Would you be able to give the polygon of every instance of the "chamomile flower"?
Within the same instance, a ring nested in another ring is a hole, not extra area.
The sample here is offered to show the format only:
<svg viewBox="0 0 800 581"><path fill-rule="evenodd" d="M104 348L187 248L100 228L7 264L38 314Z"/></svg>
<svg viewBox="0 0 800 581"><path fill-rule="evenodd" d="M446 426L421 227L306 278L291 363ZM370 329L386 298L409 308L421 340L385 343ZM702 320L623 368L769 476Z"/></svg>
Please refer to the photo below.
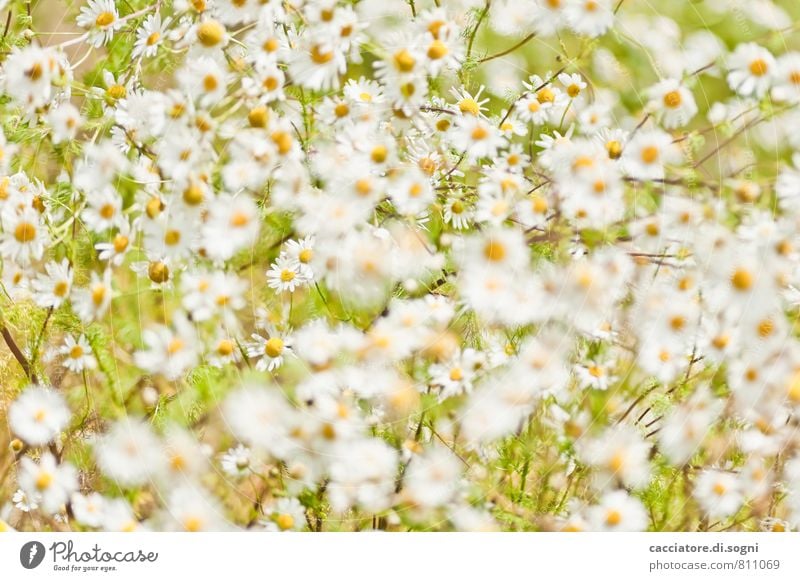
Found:
<svg viewBox="0 0 800 581"><path fill-rule="evenodd" d="M691 91L676 79L664 79L648 90L651 100L649 106L655 111L657 117L666 129L672 129L686 125L696 114L698 109Z"/></svg>
<svg viewBox="0 0 800 581"><path fill-rule="evenodd" d="M3 212L2 219L3 232L0 236L0 254L7 260L19 263L24 265L42 258L45 248L50 238L38 212L29 206L19 212L11 210Z"/></svg>
<svg viewBox="0 0 800 581"><path fill-rule="evenodd" d="M8 417L9 426L13 432L29 445L40 446L53 441L66 426L71 416L70 411L62 395L50 388L36 387L30 387L19 395L9 408Z"/></svg>
<svg viewBox="0 0 800 581"><path fill-rule="evenodd" d="M292 77L300 84L306 88L313 90L326 90L339 88L340 76L344 74L347 68L346 58L337 45L337 41L333 39L306 34L299 40L300 45L292 51L292 57L289 63L289 71Z"/></svg>
<svg viewBox="0 0 800 581"><path fill-rule="evenodd" d="M474 212L470 205L462 197L453 195L449 197L446 202L444 207L443 214L444 221L457 230L464 230L468 228L474 214Z"/></svg>
<svg viewBox="0 0 800 581"><path fill-rule="evenodd" d="M565 92L570 99L576 99L581 96L588 85L582 76L576 73L560 73L557 78L559 82L563 87Z"/></svg>
<svg viewBox="0 0 800 581"><path fill-rule="evenodd" d="M698 476L693 490L695 497L710 518L723 519L736 513L742 505L744 499L741 490L741 484L738 478L732 473L719 470L704 470Z"/></svg>
<svg viewBox="0 0 800 581"><path fill-rule="evenodd" d="M166 529L184 532L218 531L227 529L228 525L221 508L211 495L198 485L189 482L172 489L167 500L164 518Z"/></svg>
<svg viewBox="0 0 800 581"><path fill-rule="evenodd" d="M313 281L313 270L311 266L314 256L314 248L315 240L313 236L307 236L298 240L291 239L286 242L286 256L297 261L300 266L301 274L306 280Z"/></svg>
<svg viewBox="0 0 800 581"><path fill-rule="evenodd" d="M470 114L466 114L457 118L450 132L452 145L459 151L464 153L472 162L479 159L493 157L501 147L505 146L506 140L496 127L483 118Z"/></svg>
<svg viewBox="0 0 800 581"><path fill-rule="evenodd" d="M122 210L122 198L114 188L110 187L106 187L101 190L87 195L87 205L82 213L82 219L91 230L98 233L102 233L112 228L122 226L125 219Z"/></svg>
<svg viewBox="0 0 800 581"><path fill-rule="evenodd" d="M172 328L161 325L145 330L142 336L147 349L135 352L135 360L137 365L148 372L160 374L169 380L176 380L195 364L198 358L195 329L185 317L177 316Z"/></svg>
<svg viewBox="0 0 800 581"><path fill-rule="evenodd" d="M159 440L147 423L131 418L117 421L95 446L95 454L99 467L106 476L124 486L145 484L163 468L165 460Z"/></svg>
<svg viewBox="0 0 800 581"><path fill-rule="evenodd" d="M29 497L35 497L38 503L47 514L52 514L58 512L78 486L77 471L72 465L67 462L59 464L53 453L45 452L36 463L27 456L22 458L20 472L18 479L21 488Z"/></svg>
<svg viewBox="0 0 800 581"><path fill-rule="evenodd" d="M133 58L145 57L146 58L151 58L155 56L165 37L165 33L171 22L171 17L163 20L160 13L156 12L147 16L138 29L136 33L136 40L132 54Z"/></svg>
<svg viewBox="0 0 800 581"><path fill-rule="evenodd" d="M737 46L733 53L729 56L726 63L728 68L727 81L731 89L743 97L753 96L757 98L763 97L771 87L776 73L777 64L773 55L766 49L754 43L745 43Z"/></svg>
<svg viewBox="0 0 800 581"><path fill-rule="evenodd" d="M90 370L97 367L97 360L93 354L92 349L85 335L81 335L76 339L71 335L66 335L63 346L59 349L59 353L64 356L63 363L64 367L78 374L86 369Z"/></svg>
<svg viewBox="0 0 800 581"><path fill-rule="evenodd" d="M451 451L440 447L430 449L418 457L412 458L404 474L404 482L403 497L415 507L423 508L433 508L443 506L449 503L456 495L463 465Z"/></svg>
<svg viewBox="0 0 800 581"><path fill-rule="evenodd" d="M78 26L89 30L89 41L93 46L98 47L109 43L113 38L115 33L122 25L114 0L89 0L88 4L82 7L77 19Z"/></svg>
<svg viewBox="0 0 800 581"><path fill-rule="evenodd" d="M570 28L579 34L594 37L602 35L612 26L614 19L613 5L610 0L565 0L564 17Z"/></svg>
<svg viewBox="0 0 800 581"><path fill-rule="evenodd" d="M48 111L46 118L52 132L52 139L54 144L59 144L74 139L80 127L82 120L80 113L76 107L69 103L62 103L57 107Z"/></svg>
<svg viewBox="0 0 800 581"><path fill-rule="evenodd" d="M666 166L678 163L682 158L682 153L669 134L658 129L638 132L625 146L621 160L626 173L633 178L645 180L664 179Z"/></svg>
<svg viewBox="0 0 800 581"><path fill-rule="evenodd" d="M87 495L75 493L70 497L70 507L77 521L86 526L94 528L100 527L103 523L106 504L106 499L100 493L94 492Z"/></svg>
<svg viewBox="0 0 800 581"><path fill-rule="evenodd" d="M587 519L589 523L590 530L601 532L641 532L647 528L648 518L644 507L640 501L623 490L617 490L606 494L602 497L599 504L587 508Z"/></svg>
<svg viewBox="0 0 800 581"><path fill-rule="evenodd" d="M284 361L284 357L292 352L292 342L290 338L273 332L268 338L258 334L252 334L253 341L247 345L247 351L250 358L257 359L256 368L262 371L273 371L281 366Z"/></svg>
<svg viewBox="0 0 800 581"><path fill-rule="evenodd" d="M598 469L597 481L600 488L604 488L608 482L619 480L625 487L638 488L646 486L650 479L649 454L651 447L634 429L622 425L608 430L596 438L586 439L579 443L580 456L588 463Z"/></svg>
<svg viewBox="0 0 800 581"><path fill-rule="evenodd" d="M306 526L305 509L298 499L294 498L280 498L273 505L266 507L264 511L268 519L266 525L268 530L287 531L296 531L303 530Z"/></svg>
<svg viewBox="0 0 800 581"><path fill-rule="evenodd" d="M780 56L777 60L777 64L773 89L771 95L778 101L796 102L800 97L800 53L796 52L791 52Z"/></svg>
<svg viewBox="0 0 800 581"><path fill-rule="evenodd" d="M111 281L111 271L106 269L101 278L97 273L93 272L88 286L77 289L73 289L71 298L73 307L78 316L86 323L104 316L110 306L113 292Z"/></svg>
<svg viewBox="0 0 800 581"><path fill-rule="evenodd" d="M123 220L118 232L112 236L109 242L99 242L94 246L98 253L98 259L102 261L108 261L115 266L119 266L124 261L126 254L131 250L131 231L130 222Z"/></svg>
<svg viewBox="0 0 800 581"><path fill-rule="evenodd" d="M64 259L60 263L54 262L48 262L45 266L45 273L41 273L32 282L33 289L36 292L35 299L38 305L47 308L58 308L68 299L73 283L73 272L68 260Z"/></svg>
<svg viewBox="0 0 800 581"><path fill-rule="evenodd" d="M222 468L227 475L233 477L242 477L248 474L252 468L253 462L253 456L251 450L240 443L239 445L226 451L220 458L220 463Z"/></svg>
<svg viewBox="0 0 800 581"><path fill-rule="evenodd" d="M303 273L299 262L286 255L282 255L273 263L266 274L268 281L268 286L278 292L284 291L293 292L298 288L305 285L307 281Z"/></svg>
<svg viewBox="0 0 800 581"><path fill-rule="evenodd" d="M258 209L254 202L246 195L237 196L219 196L209 205L207 218L202 225L200 232L204 249L208 257L214 260L226 260L232 257L234 253L253 245L259 232Z"/></svg>

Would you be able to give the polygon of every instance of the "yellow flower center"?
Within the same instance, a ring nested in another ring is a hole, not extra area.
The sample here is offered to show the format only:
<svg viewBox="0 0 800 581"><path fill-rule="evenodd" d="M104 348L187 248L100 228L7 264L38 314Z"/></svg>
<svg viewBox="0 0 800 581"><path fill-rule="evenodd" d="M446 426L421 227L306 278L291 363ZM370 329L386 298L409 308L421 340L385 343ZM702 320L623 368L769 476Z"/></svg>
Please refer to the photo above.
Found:
<svg viewBox="0 0 800 581"><path fill-rule="evenodd" d="M217 353L222 356L228 356L232 354L234 349L233 341L227 339L223 339L218 343L217 348Z"/></svg>
<svg viewBox="0 0 800 581"><path fill-rule="evenodd" d="M123 252L127 247L129 243L129 239L125 236L118 233L113 240L113 244L114 250L118 253Z"/></svg>
<svg viewBox="0 0 800 581"><path fill-rule="evenodd" d="M588 374L596 378L600 378L604 376L605 372L603 367L595 365L592 365L587 368Z"/></svg>
<svg viewBox="0 0 800 581"><path fill-rule="evenodd" d="M446 22L441 20L435 20L428 25L427 29L431 34L434 38L439 38L440 32L442 27L445 26Z"/></svg>
<svg viewBox="0 0 800 581"><path fill-rule="evenodd" d="M415 59L407 49L402 49L393 55L393 63L396 69L403 73L407 73L412 71L416 63Z"/></svg>
<svg viewBox="0 0 800 581"><path fill-rule="evenodd" d="M202 530L203 524L202 518L191 516L184 519L183 525L186 532L197 532Z"/></svg>
<svg viewBox="0 0 800 581"><path fill-rule="evenodd" d="M181 339L176 337L169 342L167 346L167 350L168 354L173 355L179 352L184 349L185 343Z"/></svg>
<svg viewBox="0 0 800 581"><path fill-rule="evenodd" d="M717 349L724 349L729 343L730 339L729 335L725 334L721 334L713 338L711 342L713 346Z"/></svg>
<svg viewBox="0 0 800 581"><path fill-rule="evenodd" d="M493 262L501 262L506 256L506 248L501 242L494 240L489 240L484 247L484 254L485 258Z"/></svg>
<svg viewBox="0 0 800 581"><path fill-rule="evenodd" d="M277 38L272 37L263 43L262 47L264 51L270 53L275 52L279 48L280 44Z"/></svg>
<svg viewBox="0 0 800 581"><path fill-rule="evenodd" d="M754 277L748 270L741 268L735 271L731 277L730 282L735 289L741 291L747 291L754 285Z"/></svg>
<svg viewBox="0 0 800 581"><path fill-rule="evenodd" d="M35 225L29 222L21 222L15 227L14 235L16 240L21 243L28 243L32 241L36 238L36 229Z"/></svg>
<svg viewBox="0 0 800 581"><path fill-rule="evenodd" d="M185 203L191 206L195 206L203 202L204 198L204 193L202 188L195 182L191 182L189 186L184 191L182 197ZM179 232L177 237L180 237Z"/></svg>
<svg viewBox="0 0 800 581"><path fill-rule="evenodd" d="M269 114L267 108L263 106L259 106L252 109L248 114L248 120L251 126L261 128L265 128L269 119Z"/></svg>
<svg viewBox="0 0 800 581"><path fill-rule="evenodd" d="M199 42L204 46L208 48L214 47L222 41L225 31L224 27L218 22L214 20L206 20L197 28L197 37Z"/></svg>
<svg viewBox="0 0 800 581"><path fill-rule="evenodd" d="M37 478L35 482L35 487L40 491L44 491L48 489L52 485L54 478L52 474L48 472L41 472Z"/></svg>
<svg viewBox="0 0 800 581"><path fill-rule="evenodd" d="M219 85L217 78L213 74L209 74L203 77L203 87L206 92L211 92L217 89Z"/></svg>
<svg viewBox="0 0 800 581"><path fill-rule="evenodd" d="M179 472L185 469L187 464L185 458L179 454L176 454L171 457L169 462L171 468L175 471Z"/></svg>
<svg viewBox="0 0 800 581"><path fill-rule="evenodd" d="M114 215L116 210L114 204L107 203L102 206L99 211L100 216L104 219L107 220L111 219Z"/></svg>
<svg viewBox="0 0 800 581"><path fill-rule="evenodd" d="M148 275L151 281L157 284L165 283L169 278L169 268L162 262L158 261L156 262L151 262L148 267Z"/></svg>
<svg viewBox="0 0 800 581"><path fill-rule="evenodd" d="M488 137L488 132L485 128L481 126L476 126L471 133L471 138L476 141L482 140Z"/></svg>
<svg viewBox="0 0 800 581"><path fill-rule="evenodd" d="M788 386L787 395L790 400L795 403L800 403L800 369L795 371L790 380Z"/></svg>
<svg viewBox="0 0 800 581"><path fill-rule="evenodd" d="M98 284L93 287L91 295L92 301L95 306L99 306L103 303L106 293L106 286L102 284Z"/></svg>
<svg viewBox="0 0 800 581"><path fill-rule="evenodd" d="M769 67L766 61L762 59L756 59L749 63L749 70L752 75L757 77L761 77L767 74Z"/></svg>
<svg viewBox="0 0 800 581"><path fill-rule="evenodd" d="M271 139L276 145L278 149L279 154L285 155L291 151L293 143L292 137L288 132L284 131L277 131L271 135Z"/></svg>
<svg viewBox="0 0 800 581"><path fill-rule="evenodd" d="M279 337L271 337L265 344L264 348L264 352L271 358L275 358L281 355L284 349L284 341Z"/></svg>
<svg viewBox="0 0 800 581"><path fill-rule="evenodd" d="M625 464L624 459L624 455L622 452L618 452L613 455L608 464L609 467L612 471L617 472L621 470Z"/></svg>
<svg viewBox="0 0 800 581"><path fill-rule="evenodd" d="M294 519L291 515L287 514L280 514L275 520L276 523L281 530L286 530L291 529L294 525Z"/></svg>
<svg viewBox="0 0 800 581"><path fill-rule="evenodd" d="M622 515L619 511L615 509L607 510L605 522L609 526L617 526L622 520Z"/></svg>
<svg viewBox="0 0 800 581"><path fill-rule="evenodd" d="M171 229L166 232L164 237L164 241L166 245L171 246L175 246L180 242L181 238L181 233L179 230Z"/></svg>
<svg viewBox="0 0 800 581"><path fill-rule="evenodd" d="M536 95L537 99L540 103L550 102L550 103L554 102L555 98L555 93L549 88L546 87L539 90Z"/></svg>
<svg viewBox="0 0 800 581"><path fill-rule="evenodd" d="M107 11L99 14L96 18L95 25L101 28L106 27L115 22L115 17L113 13Z"/></svg>
<svg viewBox="0 0 800 581"><path fill-rule="evenodd" d="M40 62L35 62L25 73L32 81L36 81L43 76L44 68Z"/></svg>
<svg viewBox="0 0 800 581"><path fill-rule="evenodd" d="M428 58L432 60L438 60L443 58L449 53L449 49L447 47L441 40L435 40L429 47L427 53Z"/></svg>
<svg viewBox="0 0 800 581"><path fill-rule="evenodd" d="M659 157L659 151L657 147L653 146L647 146L642 149L641 154L641 160L647 164L651 164L657 161Z"/></svg>
<svg viewBox="0 0 800 581"><path fill-rule="evenodd" d="M118 85L113 85L107 88L107 95L116 100L121 99L125 97L127 93L125 86L117 84Z"/></svg>
<svg viewBox="0 0 800 581"><path fill-rule="evenodd" d="M53 290L53 294L58 297L65 297L69 289L69 284L65 281L60 281L55 284Z"/></svg>
<svg viewBox="0 0 800 581"><path fill-rule="evenodd" d="M377 145L379 146L374 147L370 154L371 160L375 163L381 163L385 162L388 156L388 150L386 146L382 145Z"/></svg>
<svg viewBox="0 0 800 581"><path fill-rule="evenodd" d="M765 319L758 324L757 331L758 335L762 338L765 338L769 336L774 332L775 328L774 322L770 319Z"/></svg>
<svg viewBox="0 0 800 581"><path fill-rule="evenodd" d="M241 212L235 212L232 216L230 222L231 226L236 227L243 227L249 223L249 217L245 213Z"/></svg>
<svg viewBox="0 0 800 581"><path fill-rule="evenodd" d="M311 59L314 63L319 64L325 64L331 61L334 55L332 51L322 52L322 51L319 45L315 45L310 52Z"/></svg>
<svg viewBox="0 0 800 581"><path fill-rule="evenodd" d="M677 108L681 105L682 101L681 93L677 90L673 90L665 94L663 98L663 102L666 107L671 108Z"/></svg>
<svg viewBox="0 0 800 581"><path fill-rule="evenodd" d="M613 159L617 159L621 156L622 152L622 145L619 141L615 140L611 140L606 143L606 148L609 158Z"/></svg>
<svg viewBox="0 0 800 581"><path fill-rule="evenodd" d="M470 98L462 99L458 104L459 110L464 114L469 114L475 116L479 115L480 111L480 108L478 104L474 99Z"/></svg>

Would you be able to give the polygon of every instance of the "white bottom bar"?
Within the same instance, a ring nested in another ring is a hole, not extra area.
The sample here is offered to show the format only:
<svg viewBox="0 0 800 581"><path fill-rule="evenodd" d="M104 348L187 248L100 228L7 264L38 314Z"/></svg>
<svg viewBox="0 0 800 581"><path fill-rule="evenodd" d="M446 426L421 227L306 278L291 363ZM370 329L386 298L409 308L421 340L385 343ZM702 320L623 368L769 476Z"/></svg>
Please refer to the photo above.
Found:
<svg viewBox="0 0 800 581"><path fill-rule="evenodd" d="M800 579L800 533L647 533L643 534L563 533L333 533L329 534L143 533L132 534L120 533L24 533L0 535L0 579L104 578L118 580L166 579L168 575L200 574L199 579L251 579L256 572L259 579L333 579L393 581L459 579L468 580L495 579L595 579L599 578L624 579L727 579L754 576L759 579Z"/></svg>

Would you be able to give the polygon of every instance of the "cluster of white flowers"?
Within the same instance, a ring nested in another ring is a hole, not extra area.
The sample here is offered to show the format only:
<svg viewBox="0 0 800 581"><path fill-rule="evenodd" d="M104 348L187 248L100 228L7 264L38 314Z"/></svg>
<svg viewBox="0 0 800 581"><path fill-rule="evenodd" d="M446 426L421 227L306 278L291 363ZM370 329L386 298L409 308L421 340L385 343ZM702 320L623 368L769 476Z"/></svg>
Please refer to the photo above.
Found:
<svg viewBox="0 0 800 581"><path fill-rule="evenodd" d="M61 23L69 37L47 33L19 0L10 1L0 84L0 225L2 358L0 488L0 530L365 530L787 530L800 527L800 250L800 52L790 12L767 0L725 29L727 0L656 15L631 2L602 0L175 0L171 2L88 0Z"/></svg>

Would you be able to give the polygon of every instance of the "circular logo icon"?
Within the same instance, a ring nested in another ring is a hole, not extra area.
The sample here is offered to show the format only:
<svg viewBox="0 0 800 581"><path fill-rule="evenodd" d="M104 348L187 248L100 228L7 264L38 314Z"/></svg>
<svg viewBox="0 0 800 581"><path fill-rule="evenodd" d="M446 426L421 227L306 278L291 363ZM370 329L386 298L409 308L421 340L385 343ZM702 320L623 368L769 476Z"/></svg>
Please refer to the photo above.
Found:
<svg viewBox="0 0 800 581"><path fill-rule="evenodd" d="M20 551L20 561L23 567L27 569L33 569L39 566L45 557L45 548L43 544L37 541L30 541L23 545Z"/></svg>

